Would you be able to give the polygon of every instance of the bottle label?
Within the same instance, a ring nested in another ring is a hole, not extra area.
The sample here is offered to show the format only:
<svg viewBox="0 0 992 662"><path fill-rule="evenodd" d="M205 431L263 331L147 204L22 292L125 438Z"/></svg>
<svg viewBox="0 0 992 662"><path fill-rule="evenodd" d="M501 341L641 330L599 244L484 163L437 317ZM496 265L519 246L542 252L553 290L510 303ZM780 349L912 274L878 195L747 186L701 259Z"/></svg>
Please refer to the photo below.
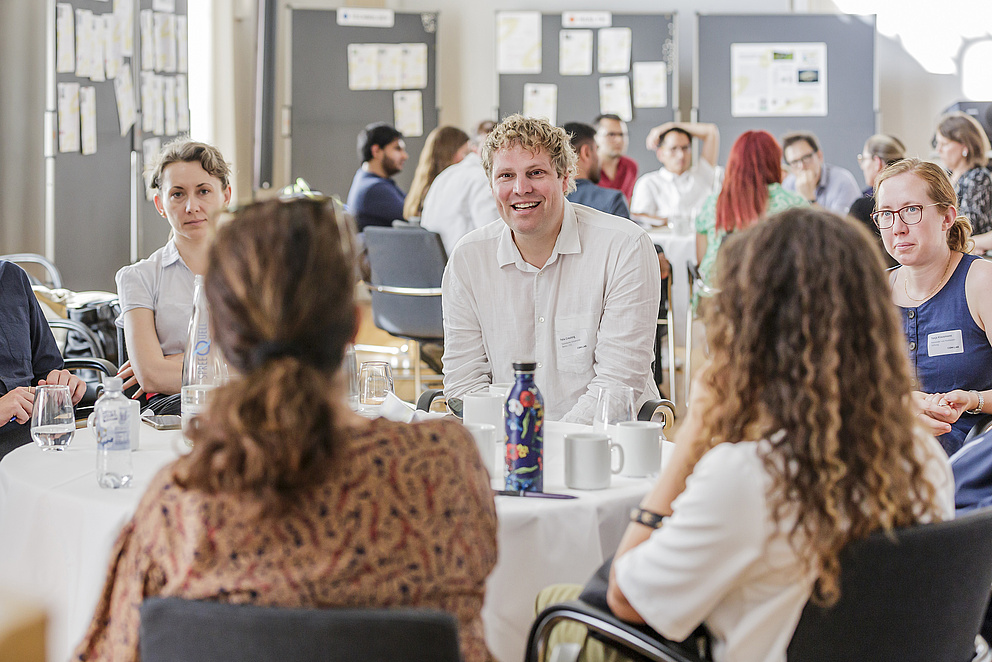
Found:
<svg viewBox="0 0 992 662"><path fill-rule="evenodd" d="M506 490L543 491L543 398L533 381L526 385L518 381L510 391L505 408L506 422Z"/></svg>
<svg viewBox="0 0 992 662"><path fill-rule="evenodd" d="M96 419L96 433L98 445L107 450L129 450L131 446L130 437L130 423L127 411L122 412L114 407L98 408Z"/></svg>

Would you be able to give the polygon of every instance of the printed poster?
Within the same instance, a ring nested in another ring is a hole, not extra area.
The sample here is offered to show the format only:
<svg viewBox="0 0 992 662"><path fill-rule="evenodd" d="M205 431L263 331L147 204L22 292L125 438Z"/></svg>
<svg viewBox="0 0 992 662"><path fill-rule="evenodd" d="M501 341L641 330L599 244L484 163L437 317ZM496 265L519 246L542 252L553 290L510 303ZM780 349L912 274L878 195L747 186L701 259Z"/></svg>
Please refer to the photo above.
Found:
<svg viewBox="0 0 992 662"><path fill-rule="evenodd" d="M541 13L536 11L524 11L522 12L498 12L497 17L497 73L514 74L542 73L542 56Z"/></svg>
<svg viewBox="0 0 992 662"><path fill-rule="evenodd" d="M632 118L630 84L628 76L619 76L615 77L603 77L599 78L600 101L600 114L615 114L626 122L630 122Z"/></svg>
<svg viewBox="0 0 992 662"><path fill-rule="evenodd" d="M553 125L557 125L557 98L558 86L554 84L546 84L528 83L524 85L523 113L526 117L545 118Z"/></svg>
<svg viewBox="0 0 992 662"><path fill-rule="evenodd" d="M394 101L394 108L395 128L407 137L418 137L423 135L423 107L422 94L418 89L408 91L395 91L393 95Z"/></svg>
<svg viewBox="0 0 992 662"><path fill-rule="evenodd" d="M734 117L784 116L827 116L827 51L825 42L805 43L731 44L731 112Z"/></svg>
<svg viewBox="0 0 992 662"><path fill-rule="evenodd" d="M578 30L561 30L559 34L559 75L566 75L587 76L592 74L593 36L592 30L582 29Z"/></svg>

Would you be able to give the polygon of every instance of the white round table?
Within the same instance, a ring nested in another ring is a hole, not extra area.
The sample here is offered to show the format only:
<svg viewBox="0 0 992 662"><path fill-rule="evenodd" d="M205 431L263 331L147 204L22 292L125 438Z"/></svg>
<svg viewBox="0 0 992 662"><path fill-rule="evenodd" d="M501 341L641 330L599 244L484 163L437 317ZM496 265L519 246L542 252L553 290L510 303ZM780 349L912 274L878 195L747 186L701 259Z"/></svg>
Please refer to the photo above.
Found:
<svg viewBox="0 0 992 662"><path fill-rule="evenodd" d="M80 429L66 451L48 453L31 444L9 453L0 464L0 584L30 594L45 602L50 614L48 637L49 661L64 662L85 632L104 582L110 551L121 528L130 518L153 475L184 449L179 431L156 431L142 424L139 450L133 453L134 477L130 487L117 490L99 488L96 479L96 443L91 431ZM499 560L488 580L483 616L488 646L500 662L515 662L522 659L538 590L558 582L583 583L615 549L626 526L628 512L650 488L650 480L614 477L611 489L583 492L565 489L563 475L563 436L567 431L589 430L587 426L549 422L545 429L545 491L578 495L570 500L497 496Z"/></svg>

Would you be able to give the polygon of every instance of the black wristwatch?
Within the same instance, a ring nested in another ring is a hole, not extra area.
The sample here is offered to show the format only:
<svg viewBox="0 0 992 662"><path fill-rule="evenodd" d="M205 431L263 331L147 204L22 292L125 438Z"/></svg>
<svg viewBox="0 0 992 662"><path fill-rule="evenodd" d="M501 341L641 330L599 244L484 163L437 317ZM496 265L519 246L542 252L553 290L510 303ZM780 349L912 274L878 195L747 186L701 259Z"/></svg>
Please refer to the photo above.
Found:
<svg viewBox="0 0 992 662"><path fill-rule="evenodd" d="M667 517L643 508L634 507L630 513L630 521L654 529L661 527Z"/></svg>

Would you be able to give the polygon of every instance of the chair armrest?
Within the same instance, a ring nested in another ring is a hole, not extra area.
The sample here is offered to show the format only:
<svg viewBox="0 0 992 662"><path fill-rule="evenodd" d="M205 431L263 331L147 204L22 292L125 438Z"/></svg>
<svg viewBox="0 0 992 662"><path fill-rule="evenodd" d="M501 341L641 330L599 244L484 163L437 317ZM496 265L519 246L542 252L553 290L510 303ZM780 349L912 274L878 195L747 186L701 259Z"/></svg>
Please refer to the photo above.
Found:
<svg viewBox="0 0 992 662"><path fill-rule="evenodd" d="M102 372L109 376L113 376L117 374L118 370L116 366L110 361L106 359L94 357L82 357L74 358L64 359L64 368L71 371L88 369Z"/></svg>
<svg viewBox="0 0 992 662"><path fill-rule="evenodd" d="M443 389L426 389L418 399L416 407L419 410L427 412L429 411L432 403L437 397L443 397Z"/></svg>
<svg viewBox="0 0 992 662"><path fill-rule="evenodd" d="M658 634L649 628L636 626L622 621L612 614L577 600L549 606L538 615L530 630L526 652L526 662L539 662L547 658L547 640L553 628L559 621L570 620L584 626L598 638L614 645L623 652L632 652L658 662L701 662L701 658L679 649L671 642L658 638Z"/></svg>
<svg viewBox="0 0 992 662"><path fill-rule="evenodd" d="M964 443L968 442L992 428L992 414L982 414L977 420L974 426L970 429L965 438Z"/></svg>
<svg viewBox="0 0 992 662"><path fill-rule="evenodd" d="M60 328L79 335L83 337L85 342L90 346L90 350L96 358L106 358L106 353L102 342L98 336L87 326L78 320L68 319L52 319L48 321L50 328Z"/></svg>
<svg viewBox="0 0 992 662"><path fill-rule="evenodd" d="M650 421L659 408L663 407L669 410L669 414L663 413L663 429L668 428L675 419L675 407L672 401L665 399L653 399L644 402L637 414L637 420L642 421Z"/></svg>

